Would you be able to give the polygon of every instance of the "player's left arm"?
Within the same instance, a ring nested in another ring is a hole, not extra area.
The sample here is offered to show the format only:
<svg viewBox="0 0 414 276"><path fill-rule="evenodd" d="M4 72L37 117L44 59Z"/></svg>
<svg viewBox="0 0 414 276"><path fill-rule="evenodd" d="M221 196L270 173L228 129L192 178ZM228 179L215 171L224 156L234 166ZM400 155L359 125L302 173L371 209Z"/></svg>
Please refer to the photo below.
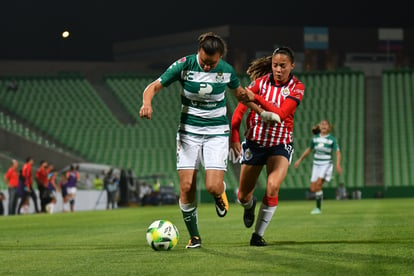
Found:
<svg viewBox="0 0 414 276"><path fill-rule="evenodd" d="M257 94L257 89L258 88L253 85L249 87L253 89L251 91L249 88L245 88L245 90L247 97L247 102L243 102L243 104L250 108L252 110L259 114L262 119L267 122L275 122L280 123L280 119L279 115L274 112L265 110L255 102L255 98Z"/></svg>
<svg viewBox="0 0 414 276"><path fill-rule="evenodd" d="M254 95L254 100L262 106L265 110L276 113L280 116L281 121L285 120L288 116L294 113L297 107L300 103L302 99L304 92L304 86L302 83L298 83L292 90L289 95L279 108L273 105L273 103L265 100L264 98L257 94Z"/></svg>

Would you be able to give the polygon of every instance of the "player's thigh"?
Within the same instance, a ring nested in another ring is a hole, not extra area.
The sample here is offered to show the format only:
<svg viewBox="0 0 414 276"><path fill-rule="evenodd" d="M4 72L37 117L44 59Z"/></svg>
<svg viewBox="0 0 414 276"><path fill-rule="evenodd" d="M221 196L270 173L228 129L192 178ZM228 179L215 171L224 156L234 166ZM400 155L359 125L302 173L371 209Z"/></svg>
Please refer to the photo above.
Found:
<svg viewBox="0 0 414 276"><path fill-rule="evenodd" d="M278 192L280 187L284 180L287 174L289 166L289 159L284 156L280 155L273 155L268 158L267 165L267 172L268 176L267 177L266 194L270 196L276 196Z"/></svg>
<svg viewBox="0 0 414 276"><path fill-rule="evenodd" d="M180 183L180 198L181 202L186 203L193 202L195 199L196 188L197 170L183 169L185 170L180 170L178 171Z"/></svg>
<svg viewBox="0 0 414 276"><path fill-rule="evenodd" d="M229 140L227 136L212 136L210 137L206 137L203 142L202 159L206 170L219 170L226 171L227 167L229 148Z"/></svg>
<svg viewBox="0 0 414 276"><path fill-rule="evenodd" d="M176 142L177 142L176 148L177 154L177 170L198 170L200 163L200 152L202 147L203 137L201 136L192 135L181 133L177 133L177 138Z"/></svg>
<svg viewBox="0 0 414 276"><path fill-rule="evenodd" d="M238 191L240 200L241 199L250 198L250 194L252 194L256 185L259 176L262 170L263 166L264 165L254 165L242 164L241 166L240 177L239 187Z"/></svg>

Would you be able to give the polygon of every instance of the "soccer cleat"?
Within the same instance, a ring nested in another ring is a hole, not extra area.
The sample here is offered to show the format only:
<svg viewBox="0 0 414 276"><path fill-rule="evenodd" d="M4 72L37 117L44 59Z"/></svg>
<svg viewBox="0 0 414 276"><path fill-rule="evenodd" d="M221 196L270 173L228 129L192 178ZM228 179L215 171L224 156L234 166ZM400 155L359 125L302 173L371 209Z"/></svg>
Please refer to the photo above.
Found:
<svg viewBox="0 0 414 276"><path fill-rule="evenodd" d="M215 204L217 215L220 217L224 217L227 213L229 205L226 193L226 185L223 181L224 187L224 191L220 196L216 197L215 198Z"/></svg>
<svg viewBox="0 0 414 276"><path fill-rule="evenodd" d="M253 202L252 207L248 209L244 209L244 214L243 218L244 224L247 228L249 228L253 225L255 217L255 213L256 201L257 201L256 197L253 197Z"/></svg>
<svg viewBox="0 0 414 276"><path fill-rule="evenodd" d="M316 208L312 210L311 213L312 214L321 214L322 213L320 209L318 208Z"/></svg>
<svg viewBox="0 0 414 276"><path fill-rule="evenodd" d="M200 248L201 246L201 239L199 237L195 236L193 236L189 241L188 245L186 245L185 249L193 249Z"/></svg>
<svg viewBox="0 0 414 276"><path fill-rule="evenodd" d="M265 240L259 235L255 233L253 233L250 241L250 245L253 246L267 246L267 244Z"/></svg>

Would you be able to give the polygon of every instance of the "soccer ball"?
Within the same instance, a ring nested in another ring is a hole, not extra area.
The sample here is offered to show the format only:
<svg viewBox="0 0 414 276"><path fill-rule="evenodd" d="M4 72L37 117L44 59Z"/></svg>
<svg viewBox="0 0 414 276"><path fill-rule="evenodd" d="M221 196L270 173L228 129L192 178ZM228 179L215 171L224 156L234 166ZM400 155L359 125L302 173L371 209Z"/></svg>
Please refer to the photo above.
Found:
<svg viewBox="0 0 414 276"><path fill-rule="evenodd" d="M165 220L156 220L150 224L147 230L146 234L146 238L148 243L154 251L165 251L173 249L177 245L179 238L179 233L177 228L171 221Z"/></svg>

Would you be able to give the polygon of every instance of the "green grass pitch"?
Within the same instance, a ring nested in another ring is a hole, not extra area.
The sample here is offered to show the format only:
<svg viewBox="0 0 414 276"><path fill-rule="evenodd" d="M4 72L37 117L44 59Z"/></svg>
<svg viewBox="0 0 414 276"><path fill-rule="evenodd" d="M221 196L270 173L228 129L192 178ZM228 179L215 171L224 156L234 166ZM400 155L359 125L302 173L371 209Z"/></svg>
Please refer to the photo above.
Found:
<svg viewBox="0 0 414 276"><path fill-rule="evenodd" d="M341 201L324 200L323 215L309 215L315 201L279 201L279 206L265 235L268 247L250 247L249 242L253 228L247 230L242 223L242 208L236 204L230 204L229 213L223 219L217 216L213 204L199 204L199 227L203 243L200 249L184 250L189 238L178 206L139 207L102 211L12 216L0 217L0 275L414 275L414 200L410 198L398 199L370 199ZM157 219L169 219L178 227L180 234L178 245L171 251L161 252L153 251L146 242L145 233L150 223Z"/></svg>

